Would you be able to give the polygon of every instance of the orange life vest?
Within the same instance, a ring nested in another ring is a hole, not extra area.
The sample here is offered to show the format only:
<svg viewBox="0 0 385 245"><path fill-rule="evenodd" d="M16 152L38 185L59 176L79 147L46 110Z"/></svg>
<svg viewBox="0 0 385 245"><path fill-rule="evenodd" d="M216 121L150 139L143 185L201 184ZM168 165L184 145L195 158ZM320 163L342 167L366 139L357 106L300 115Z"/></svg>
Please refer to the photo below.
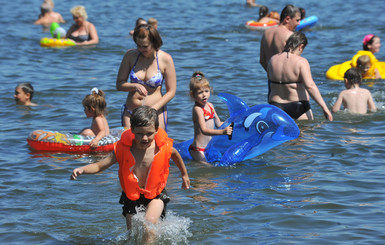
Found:
<svg viewBox="0 0 385 245"><path fill-rule="evenodd" d="M163 129L159 128L155 136L155 142L159 150L156 154L150 168L147 178L145 188L143 189L139 187L137 178L134 175L133 168L134 170L135 160L130 150L131 150L132 143L135 137L131 130L131 129L125 131L122 135L120 140L115 145L114 149L117 160L119 164L119 177L121 186L128 199L133 200L139 200L140 194L144 194L144 197L148 199L153 199L162 192L166 185L169 172L169 163L172 153L173 139L168 138L167 134Z"/></svg>

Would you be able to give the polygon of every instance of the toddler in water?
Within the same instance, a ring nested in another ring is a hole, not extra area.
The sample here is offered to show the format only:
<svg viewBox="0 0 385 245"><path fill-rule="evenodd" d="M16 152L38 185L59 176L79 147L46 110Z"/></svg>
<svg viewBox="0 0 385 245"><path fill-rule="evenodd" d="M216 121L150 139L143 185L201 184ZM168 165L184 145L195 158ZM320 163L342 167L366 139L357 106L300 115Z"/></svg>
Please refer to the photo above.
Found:
<svg viewBox="0 0 385 245"><path fill-rule="evenodd" d="M381 76L377 68L372 68L372 66L370 58L368 55L363 55L357 58L357 67L358 69L361 73L362 78L368 78L381 79Z"/></svg>
<svg viewBox="0 0 385 245"><path fill-rule="evenodd" d="M91 148L96 148L100 139L110 134L109 128L107 120L105 116L106 112L106 107L107 105L104 96L104 92L101 90L96 89L98 88L93 88L90 94L83 99L82 103L84 107L84 111L87 117L93 117L91 128L87 128L83 129L80 133L81 135L90 136L96 136L90 143Z"/></svg>
<svg viewBox="0 0 385 245"><path fill-rule="evenodd" d="M208 80L207 80L202 72L196 71L192 76L190 80L190 96L195 100L195 104L192 111L192 117L194 125L194 138L193 143L189 146L189 151L194 160L202 162L206 162L205 153L205 148L208 144L211 139L211 136L218 135L232 135L232 128L233 127L229 126L223 129L215 129L215 126L220 127L223 123L220 119L216 113L214 108L212 104L208 102L210 96L210 92L211 88Z"/></svg>
<svg viewBox="0 0 385 245"><path fill-rule="evenodd" d="M29 83L21 83L16 86L14 96L16 103L16 104L20 105L31 106L36 106L37 104L31 102L34 92L33 86Z"/></svg>
<svg viewBox="0 0 385 245"><path fill-rule="evenodd" d="M344 75L344 79L346 90L342 91L339 95L337 100L332 109L333 112L336 112L340 110L341 104L343 104L345 109L348 109L350 112L360 114L366 114L368 109L372 112L376 111L376 108L370 92L370 91L366 89L360 88L361 82L361 76L360 71L354 68L350 68L350 69L346 71Z"/></svg>

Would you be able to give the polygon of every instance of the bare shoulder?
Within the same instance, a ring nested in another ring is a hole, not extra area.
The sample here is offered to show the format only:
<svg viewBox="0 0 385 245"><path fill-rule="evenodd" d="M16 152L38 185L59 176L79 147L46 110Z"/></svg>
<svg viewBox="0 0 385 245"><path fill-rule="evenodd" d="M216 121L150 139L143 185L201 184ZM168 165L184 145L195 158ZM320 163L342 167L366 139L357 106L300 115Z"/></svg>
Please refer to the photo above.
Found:
<svg viewBox="0 0 385 245"><path fill-rule="evenodd" d="M163 61L168 63L173 61L172 56L169 54L161 50L159 50L158 53L159 60L160 59Z"/></svg>

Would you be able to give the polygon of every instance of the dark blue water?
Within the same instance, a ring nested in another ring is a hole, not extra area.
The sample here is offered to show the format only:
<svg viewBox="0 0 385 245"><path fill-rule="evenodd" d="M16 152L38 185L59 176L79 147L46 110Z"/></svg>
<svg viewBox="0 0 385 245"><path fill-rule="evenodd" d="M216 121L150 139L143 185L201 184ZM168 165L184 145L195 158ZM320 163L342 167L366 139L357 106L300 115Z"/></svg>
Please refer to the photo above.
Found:
<svg viewBox="0 0 385 245"><path fill-rule="evenodd" d="M243 23L256 18L258 9L246 7L244 0L188 1L100 1L56 1L55 8L69 22L62 27L68 29L72 22L69 9L78 4L85 4L91 22L95 24L101 43L95 47L78 47L63 49L48 49L39 47L39 39L49 35L33 24L39 13L40 1L26 2L4 2L0 11L0 75L2 82L0 86L0 191L0 244L139 244L140 227L131 238L127 238L125 222L118 202L120 191L116 165L98 175L81 176L78 181L70 181L69 176L74 168L100 159L103 155L80 155L37 153L31 152L25 139L31 131L38 129L76 131L90 125L90 120L85 117L81 102L92 87L98 87L106 92L109 113L108 120L111 127L120 126L120 105L125 101L126 93L115 91L115 81L120 62L126 50L135 46L129 34L137 17L157 17L164 44L162 49L173 56L177 74L177 94L169 104L170 121L169 134L178 142L191 138L193 134L188 86L189 78L195 70L204 71L215 91L210 99L223 120L228 116L227 108L215 95L220 92L229 92L242 98L250 105L265 103L267 90L265 73L259 63L259 46L262 33L245 30ZM168 187L172 199L169 205L169 215L159 231L159 244L233 244L237 242L245 244L383 244L385 240L384 137L384 80L373 83L364 82L363 86L371 91L379 111L372 115L356 116L338 112L333 122L326 122L319 107L311 100L315 121L299 122L301 133L299 138L277 147L262 155L229 168L207 168L193 162L186 162L193 188L187 191L180 189L181 180L177 168L172 166ZM310 62L313 77L330 109L343 87L342 82L326 80L325 73L330 66L350 59L361 47L361 40L367 33L373 33L385 40L385 16L383 12L384 0L374 0L366 4L359 0L343 1L296 1L291 2L306 8L308 16L317 15L320 21L307 35L309 43L303 54ZM32 82L36 91L33 101L41 106L30 108L16 106L13 97L14 87L21 82ZM279 13L287 1L258 1ZM385 61L384 49L375 56L380 60Z"/></svg>

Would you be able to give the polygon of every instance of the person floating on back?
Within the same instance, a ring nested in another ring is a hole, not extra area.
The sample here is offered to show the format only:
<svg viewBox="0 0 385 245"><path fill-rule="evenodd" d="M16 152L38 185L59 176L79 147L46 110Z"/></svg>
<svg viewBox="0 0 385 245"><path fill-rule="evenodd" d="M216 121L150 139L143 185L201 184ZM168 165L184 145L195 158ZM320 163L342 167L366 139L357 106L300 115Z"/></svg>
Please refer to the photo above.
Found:
<svg viewBox="0 0 385 245"><path fill-rule="evenodd" d="M96 148L101 138L102 138L110 134L110 132L107 120L105 116L106 112L106 108L107 104L104 97L104 92L96 88L93 88L90 94L83 99L82 103L84 107L84 111L87 117L93 117L92 123L90 128L86 128L81 131L79 135L92 136L96 137L90 142L91 148Z"/></svg>
<svg viewBox="0 0 385 245"><path fill-rule="evenodd" d="M361 77L360 71L354 68L350 68L350 69L346 71L344 75L344 79L346 90L344 90L339 94L338 98L333 107L332 110L334 112L340 111L341 103L349 112L359 114L366 114L368 110L372 112L376 112L376 108L371 94L369 90L360 87L362 78Z"/></svg>

